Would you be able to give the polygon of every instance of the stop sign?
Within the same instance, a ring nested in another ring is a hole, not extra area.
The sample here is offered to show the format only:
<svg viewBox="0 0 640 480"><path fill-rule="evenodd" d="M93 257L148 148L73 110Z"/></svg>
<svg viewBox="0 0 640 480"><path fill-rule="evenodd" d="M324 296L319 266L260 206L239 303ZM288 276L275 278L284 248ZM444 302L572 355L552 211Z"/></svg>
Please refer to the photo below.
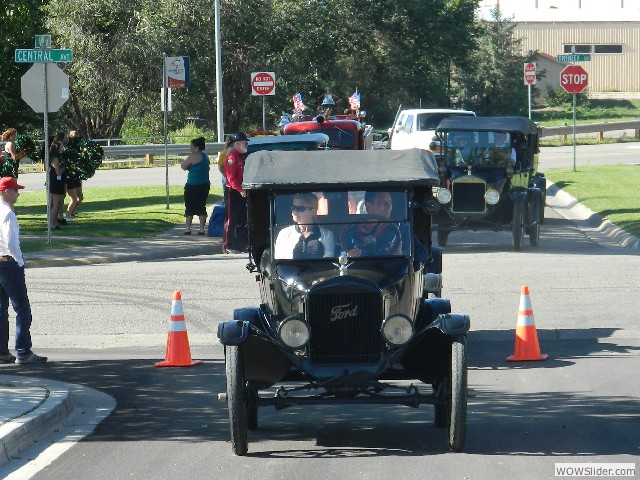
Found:
<svg viewBox="0 0 640 480"><path fill-rule="evenodd" d="M560 85L569 93L580 93L588 86L588 74L580 65L568 65L560 74Z"/></svg>
<svg viewBox="0 0 640 480"><path fill-rule="evenodd" d="M275 95L275 72L252 72L251 75L251 81L252 95L257 95L261 96L270 95Z"/></svg>
<svg viewBox="0 0 640 480"><path fill-rule="evenodd" d="M44 78L43 65L46 65L47 79L47 112L57 112L69 97L69 76L54 63L36 63L21 77L21 92L23 100L36 112L40 113L44 113Z"/></svg>
<svg viewBox="0 0 640 480"><path fill-rule="evenodd" d="M536 63L524 63L524 85L532 85L536 84Z"/></svg>

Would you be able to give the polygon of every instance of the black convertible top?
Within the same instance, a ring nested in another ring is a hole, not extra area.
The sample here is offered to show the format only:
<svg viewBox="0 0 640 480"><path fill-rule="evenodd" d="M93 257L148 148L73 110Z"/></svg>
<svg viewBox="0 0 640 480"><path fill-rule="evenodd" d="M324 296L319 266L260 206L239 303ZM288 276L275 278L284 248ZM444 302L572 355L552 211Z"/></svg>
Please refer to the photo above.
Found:
<svg viewBox="0 0 640 480"><path fill-rule="evenodd" d="M259 151L248 156L246 160L242 188L249 189L273 188L292 189L303 187L339 187L351 185L366 186L375 186L438 185L438 177L437 164L432 153L418 149L408 150L365 150L359 151L347 150L307 151Z"/></svg>
<svg viewBox="0 0 640 480"><path fill-rule="evenodd" d="M443 119L438 126L437 132L453 130L493 131L516 132L526 135L537 133L537 125L526 117L516 116L486 117L462 116L451 116Z"/></svg>

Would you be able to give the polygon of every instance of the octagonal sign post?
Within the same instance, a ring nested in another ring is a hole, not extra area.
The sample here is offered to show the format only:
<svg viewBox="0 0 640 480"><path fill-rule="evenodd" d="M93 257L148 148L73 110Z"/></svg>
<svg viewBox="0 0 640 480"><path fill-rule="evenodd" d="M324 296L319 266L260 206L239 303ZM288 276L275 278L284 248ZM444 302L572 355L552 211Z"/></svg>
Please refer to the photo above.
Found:
<svg viewBox="0 0 640 480"><path fill-rule="evenodd" d="M588 74L580 65L570 65L563 69L560 75L560 85L569 93L575 94L580 93L588 86Z"/></svg>
<svg viewBox="0 0 640 480"><path fill-rule="evenodd" d="M588 74L580 65L569 65L560 72L560 84L567 92L572 94L573 98L573 171L576 172L576 94L581 92L588 86Z"/></svg>

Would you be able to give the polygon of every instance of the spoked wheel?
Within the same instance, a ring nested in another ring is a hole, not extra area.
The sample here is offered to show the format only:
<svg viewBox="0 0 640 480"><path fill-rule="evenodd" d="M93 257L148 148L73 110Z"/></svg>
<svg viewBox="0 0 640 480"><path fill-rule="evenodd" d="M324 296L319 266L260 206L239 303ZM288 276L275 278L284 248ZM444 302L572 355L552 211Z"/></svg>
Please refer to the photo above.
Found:
<svg viewBox="0 0 640 480"><path fill-rule="evenodd" d="M446 246L448 239L449 234L450 232L449 231L441 230L437 230L437 236L438 244L441 248L442 247Z"/></svg>
<svg viewBox="0 0 640 480"><path fill-rule="evenodd" d="M258 397L258 390L256 386L251 382L247 382L246 390L247 406L247 410L248 430L253 431L258 430L258 407L257 403Z"/></svg>
<svg viewBox="0 0 640 480"><path fill-rule="evenodd" d="M245 455L248 450L248 423L246 391L242 358L239 346L226 346L226 366L227 394L231 439L232 449L236 455Z"/></svg>
<svg viewBox="0 0 640 480"><path fill-rule="evenodd" d="M519 251L522 249L522 244L524 233L523 221L524 219L523 202L515 202L514 206L512 224L512 228L513 244L514 250Z"/></svg>
<svg viewBox="0 0 640 480"><path fill-rule="evenodd" d="M540 225L539 220L534 223L535 224L530 227L529 226L528 232L530 245L533 247L537 247L539 244L540 229Z"/></svg>
<svg viewBox="0 0 640 480"><path fill-rule="evenodd" d="M448 439L450 449L454 452L461 452L464 445L466 428L467 404L467 375L466 336L461 336L454 340L452 344L451 357L451 375L448 381L450 387L447 400L449 404Z"/></svg>

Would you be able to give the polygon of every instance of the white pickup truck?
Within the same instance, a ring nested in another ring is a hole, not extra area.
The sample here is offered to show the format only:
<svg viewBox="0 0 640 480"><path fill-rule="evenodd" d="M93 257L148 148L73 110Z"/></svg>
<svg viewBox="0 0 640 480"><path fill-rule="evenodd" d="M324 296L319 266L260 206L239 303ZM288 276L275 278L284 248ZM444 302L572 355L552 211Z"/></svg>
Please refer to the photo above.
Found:
<svg viewBox="0 0 640 480"><path fill-rule="evenodd" d="M394 150L402 150L416 148L427 150L437 127L443 118L454 115L467 115L476 116L473 111L450 109L407 109L400 112L393 127L389 131L389 141L387 148Z"/></svg>

